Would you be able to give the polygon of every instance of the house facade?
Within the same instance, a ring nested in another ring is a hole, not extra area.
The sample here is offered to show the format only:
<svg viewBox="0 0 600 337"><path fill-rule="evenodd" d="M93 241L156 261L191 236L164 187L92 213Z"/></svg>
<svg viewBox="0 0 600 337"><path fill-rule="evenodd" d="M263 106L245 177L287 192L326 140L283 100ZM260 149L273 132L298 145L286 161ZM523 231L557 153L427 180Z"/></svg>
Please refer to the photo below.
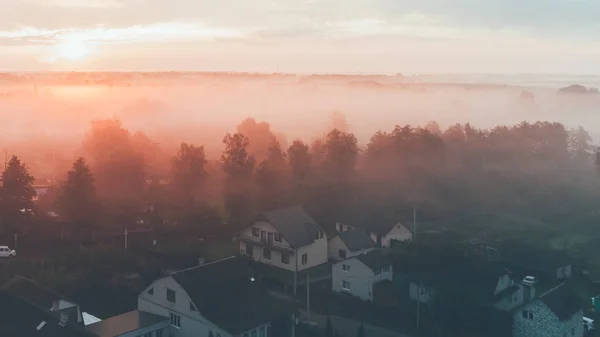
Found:
<svg viewBox="0 0 600 337"><path fill-rule="evenodd" d="M302 271L326 263L328 259L328 242L325 233L300 205L263 213L257 217L250 226L240 233L237 237L240 244L240 252L258 262L291 271Z"/></svg>
<svg viewBox="0 0 600 337"><path fill-rule="evenodd" d="M155 281L138 296L138 310L168 318L172 337L192 337L201 336L224 337L252 337L287 336L291 331L291 319L294 309L286 302L272 297L252 277L246 261L239 256L225 259L177 272Z"/></svg>
<svg viewBox="0 0 600 337"><path fill-rule="evenodd" d="M383 247L390 247L393 240L401 242L407 242L412 240L413 236L412 232L399 222L392 221L380 222L382 223L369 222L353 224L351 225L346 222L337 222L335 226L338 232L349 231L360 229L366 230L374 242Z"/></svg>
<svg viewBox="0 0 600 337"><path fill-rule="evenodd" d="M563 283L543 294L518 310L513 313L513 337L582 337L584 334L584 328L582 323L583 315L582 303L570 287L567 284Z"/></svg>
<svg viewBox="0 0 600 337"><path fill-rule="evenodd" d="M339 232L332 238L328 241L328 256L330 260L342 260L368 252L376 247L376 243L372 239L368 232L361 230L353 230L349 231L345 231Z"/></svg>
<svg viewBox="0 0 600 337"><path fill-rule="evenodd" d="M378 283L387 280L392 281L393 272L391 260L386 256L376 249L371 251L339 261L332 266L332 291L347 294L360 298L366 301L373 301L373 287Z"/></svg>

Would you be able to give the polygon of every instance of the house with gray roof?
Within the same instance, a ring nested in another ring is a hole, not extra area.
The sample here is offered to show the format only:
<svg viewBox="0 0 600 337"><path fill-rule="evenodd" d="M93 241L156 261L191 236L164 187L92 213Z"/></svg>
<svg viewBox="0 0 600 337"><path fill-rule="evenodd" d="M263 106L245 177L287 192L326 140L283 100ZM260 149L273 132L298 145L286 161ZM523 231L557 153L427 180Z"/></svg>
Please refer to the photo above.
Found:
<svg viewBox="0 0 600 337"><path fill-rule="evenodd" d="M345 231L337 233L334 237L329 240L328 247L328 257L332 260L343 260L369 251L377 247L376 243L372 239L368 232L364 230L352 230L350 231Z"/></svg>
<svg viewBox="0 0 600 337"><path fill-rule="evenodd" d="M262 213L254 219L248 227L236 236L240 244L240 250L242 254L247 256L258 262L293 272L303 271L327 263L328 259L328 246L326 234L313 218L300 206L292 206Z"/></svg>
<svg viewBox="0 0 600 337"><path fill-rule="evenodd" d="M348 210L340 213L335 222L335 228L337 232L350 231L360 229L367 231L374 242L383 247L390 247L393 241L404 242L411 241L413 237L412 232L405 226L401 222L393 213L383 210L374 210L368 209L358 209Z"/></svg>
<svg viewBox="0 0 600 337"><path fill-rule="evenodd" d="M289 302L272 296L266 290L255 278L249 262L245 257L231 257L173 273L151 283L138 297L138 310L167 318L169 323L172 337L194 337L198 336L219 337L247 337L288 336L292 330L292 316L295 311L295 306Z"/></svg>
<svg viewBox="0 0 600 337"><path fill-rule="evenodd" d="M562 283L557 286L549 290L517 310L513 311L513 337L545 337L549 336L564 337L581 337L584 335L583 318L583 303L568 283Z"/></svg>
<svg viewBox="0 0 600 337"><path fill-rule="evenodd" d="M380 250L376 249L336 262L332 268L332 291L340 293L355 296L366 301L373 301L374 287L385 281L391 281L393 273L392 266L393 258L389 255L384 254Z"/></svg>

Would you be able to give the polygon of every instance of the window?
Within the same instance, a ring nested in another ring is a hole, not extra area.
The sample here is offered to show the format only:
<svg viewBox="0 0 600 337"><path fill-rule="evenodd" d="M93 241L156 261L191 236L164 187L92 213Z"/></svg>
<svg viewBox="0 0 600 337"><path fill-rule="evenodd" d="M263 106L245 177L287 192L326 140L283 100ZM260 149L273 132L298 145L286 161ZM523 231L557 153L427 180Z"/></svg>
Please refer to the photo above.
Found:
<svg viewBox="0 0 600 337"><path fill-rule="evenodd" d="M523 318L527 318L528 317L527 313L528 312L524 310L523 312L522 310L522 314Z"/></svg>
<svg viewBox="0 0 600 337"><path fill-rule="evenodd" d="M282 254L281 257L281 262L285 264L289 264L289 255L287 254Z"/></svg>
<svg viewBox="0 0 600 337"><path fill-rule="evenodd" d="M163 337L163 330L161 329L157 330L155 332L155 337Z"/></svg>
<svg viewBox="0 0 600 337"><path fill-rule="evenodd" d="M307 264L307 260L308 258L307 254L303 254L302 257L302 265L306 265Z"/></svg>
<svg viewBox="0 0 600 337"><path fill-rule="evenodd" d="M208 336L210 337L214 337L214 334L212 330L209 330L209 332Z"/></svg>
<svg viewBox="0 0 600 337"><path fill-rule="evenodd" d="M189 303L190 311L197 312L197 310L192 302Z"/></svg>
<svg viewBox="0 0 600 337"><path fill-rule="evenodd" d="M350 265L344 264L342 266L343 271L349 272L351 268L350 269Z"/></svg>
<svg viewBox="0 0 600 337"><path fill-rule="evenodd" d="M252 231L252 235L255 237L259 237L260 235L260 230L258 228L254 228L253 226Z"/></svg>
<svg viewBox="0 0 600 337"><path fill-rule="evenodd" d="M259 337L266 337L265 333L265 329L264 327L260 327L259 332Z"/></svg>
<svg viewBox="0 0 600 337"><path fill-rule="evenodd" d="M175 291L168 288L166 289L167 297L167 301L171 302L172 303L176 303L176 293Z"/></svg>
<svg viewBox="0 0 600 337"><path fill-rule="evenodd" d="M274 239L276 242L280 242L281 244L282 240L282 235L279 233L275 233L275 235Z"/></svg>
<svg viewBox="0 0 600 337"><path fill-rule="evenodd" d="M340 249L338 253L339 257L343 259L347 258L346 257L346 251L342 249Z"/></svg>
<svg viewBox="0 0 600 337"><path fill-rule="evenodd" d="M571 335L574 336L575 334L575 328L571 328Z"/></svg>
<svg viewBox="0 0 600 337"><path fill-rule="evenodd" d="M269 232L268 235L268 242L271 243L273 242L274 238L274 234L273 232Z"/></svg>
<svg viewBox="0 0 600 337"><path fill-rule="evenodd" d="M528 318L532 320L533 320L534 317L532 312L530 312L528 313L529 317Z"/></svg>
<svg viewBox="0 0 600 337"><path fill-rule="evenodd" d="M348 281L344 281L346 280L342 281L342 289L347 290L349 291L350 289L350 282Z"/></svg>
<svg viewBox="0 0 600 337"><path fill-rule="evenodd" d="M251 332L251 336L253 337L257 337L257 332L258 331L254 330Z"/></svg>
<svg viewBox="0 0 600 337"><path fill-rule="evenodd" d="M324 237L324 233L320 230L318 232L318 236L316 236L320 239L322 239Z"/></svg>
<svg viewBox="0 0 600 337"><path fill-rule="evenodd" d="M155 289L151 288L147 291L148 294L153 295L154 294L154 290Z"/></svg>
<svg viewBox="0 0 600 337"><path fill-rule="evenodd" d="M376 269L375 271L374 269L374 274L375 276L379 276L381 274L381 270L380 269Z"/></svg>
<svg viewBox="0 0 600 337"><path fill-rule="evenodd" d="M267 259L271 259L271 250L266 248L264 248L263 253L264 258Z"/></svg>
<svg viewBox="0 0 600 337"><path fill-rule="evenodd" d="M175 327L180 328L180 316L172 313L170 313L170 325Z"/></svg>
<svg viewBox="0 0 600 337"><path fill-rule="evenodd" d="M246 244L246 254L252 257L253 257L253 245L251 244Z"/></svg>

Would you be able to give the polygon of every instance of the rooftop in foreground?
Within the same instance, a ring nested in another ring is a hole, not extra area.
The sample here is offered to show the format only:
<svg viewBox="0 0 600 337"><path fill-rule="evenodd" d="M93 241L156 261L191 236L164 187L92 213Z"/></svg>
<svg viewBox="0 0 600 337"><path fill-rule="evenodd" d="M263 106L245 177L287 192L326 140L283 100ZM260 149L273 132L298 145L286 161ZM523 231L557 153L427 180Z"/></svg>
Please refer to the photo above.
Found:
<svg viewBox="0 0 600 337"><path fill-rule="evenodd" d="M135 310L116 316L107 319L87 326L87 329L101 337L113 337L122 335L126 333L149 327L156 325L157 330L160 326L159 325L167 326L169 318L141 311Z"/></svg>

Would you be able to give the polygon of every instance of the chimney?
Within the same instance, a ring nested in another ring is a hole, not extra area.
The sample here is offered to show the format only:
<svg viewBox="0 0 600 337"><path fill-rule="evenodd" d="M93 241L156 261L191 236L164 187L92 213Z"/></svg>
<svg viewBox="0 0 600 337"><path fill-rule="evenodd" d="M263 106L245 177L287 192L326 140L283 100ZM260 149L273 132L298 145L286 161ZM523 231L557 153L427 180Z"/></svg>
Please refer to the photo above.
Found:
<svg viewBox="0 0 600 337"><path fill-rule="evenodd" d="M62 312L60 313L59 326L64 327L67 325L68 319L68 314L66 312Z"/></svg>
<svg viewBox="0 0 600 337"><path fill-rule="evenodd" d="M60 309L59 305L59 301L57 300L52 302L54 303L53 304L51 310L53 312L59 312Z"/></svg>

